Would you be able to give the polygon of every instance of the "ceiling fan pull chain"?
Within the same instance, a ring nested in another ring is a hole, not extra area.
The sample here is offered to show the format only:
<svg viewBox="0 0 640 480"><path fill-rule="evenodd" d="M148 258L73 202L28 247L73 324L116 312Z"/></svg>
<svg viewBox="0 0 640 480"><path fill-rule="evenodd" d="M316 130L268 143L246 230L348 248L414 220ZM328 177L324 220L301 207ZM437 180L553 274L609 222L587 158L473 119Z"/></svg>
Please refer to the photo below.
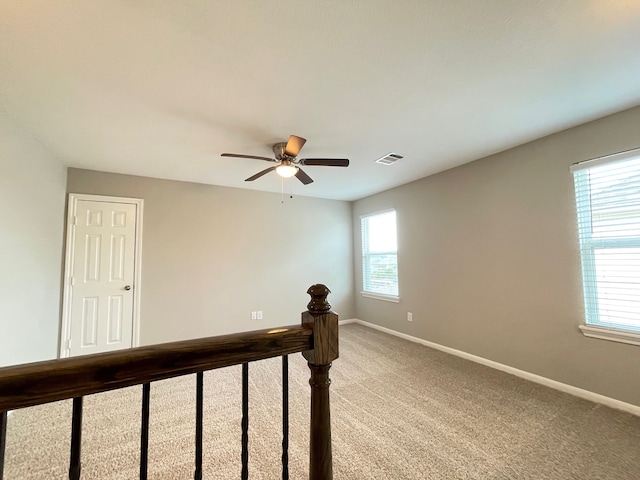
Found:
<svg viewBox="0 0 640 480"><path fill-rule="evenodd" d="M284 177L280 177L281 179L281 204L284 204Z"/></svg>

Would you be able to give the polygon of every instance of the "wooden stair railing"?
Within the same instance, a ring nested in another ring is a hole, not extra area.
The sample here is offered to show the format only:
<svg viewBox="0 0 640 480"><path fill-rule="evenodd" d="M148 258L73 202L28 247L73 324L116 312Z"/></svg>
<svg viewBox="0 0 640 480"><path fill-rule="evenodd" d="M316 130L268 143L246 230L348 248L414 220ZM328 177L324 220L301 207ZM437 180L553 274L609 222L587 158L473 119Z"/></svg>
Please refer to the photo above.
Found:
<svg viewBox="0 0 640 480"><path fill-rule="evenodd" d="M308 289L311 299L300 325L140 347L118 351L0 368L0 480L3 478L7 420L7 411L73 398L72 433L69 472L69 479L76 480L81 478L82 396L138 385L143 385L140 473L141 480L146 478L150 387L152 382L188 374L196 374L195 480L202 479L202 371L241 364L243 379L242 462L241 479L248 479L248 367L251 362L282 355L283 365L283 426L282 479L288 479L288 355L301 352L310 366L311 403L309 480L332 480L332 462L328 372L332 361L338 358L338 315L331 311L326 297L330 292L325 285L313 285Z"/></svg>

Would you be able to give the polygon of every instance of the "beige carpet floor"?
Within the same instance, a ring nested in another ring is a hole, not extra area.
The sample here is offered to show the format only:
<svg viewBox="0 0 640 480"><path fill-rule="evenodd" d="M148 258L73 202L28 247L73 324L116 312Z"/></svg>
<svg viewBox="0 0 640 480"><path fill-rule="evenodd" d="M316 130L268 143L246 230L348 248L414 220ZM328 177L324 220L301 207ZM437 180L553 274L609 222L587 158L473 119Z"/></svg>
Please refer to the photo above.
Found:
<svg viewBox="0 0 640 480"><path fill-rule="evenodd" d="M331 370L334 479L640 479L640 418L620 412L358 325L342 326L340 338L341 355ZM86 397L83 436L83 479L135 479L138 475L141 387ZM5 480L67 479L71 402L67 401L16 411L9 418ZM152 384L150 443L150 479L190 479L193 474L193 452L195 379L194 375ZM240 409L241 387L240 366L205 373L205 479L240 479ZM250 365L250 479L280 479L281 412L280 407L280 359L271 359ZM290 440L290 467L292 480L306 478L308 455L309 392L307 367L300 354L290 356L291 435Z"/></svg>

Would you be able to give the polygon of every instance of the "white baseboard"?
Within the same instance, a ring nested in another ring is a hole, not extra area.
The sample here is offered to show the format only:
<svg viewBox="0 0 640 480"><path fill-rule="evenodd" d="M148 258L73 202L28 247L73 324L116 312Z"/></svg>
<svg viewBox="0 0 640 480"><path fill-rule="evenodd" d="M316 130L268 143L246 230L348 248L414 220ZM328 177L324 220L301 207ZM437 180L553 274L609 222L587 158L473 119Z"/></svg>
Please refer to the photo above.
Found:
<svg viewBox="0 0 640 480"><path fill-rule="evenodd" d="M358 323L359 321L358 319L353 318L349 319L339 320L339 325L344 325L354 323Z"/></svg>
<svg viewBox="0 0 640 480"><path fill-rule="evenodd" d="M441 351L499 370L519 377L596 403L597 403L638 416L640 416L640 407L635 405L560 382L503 364L449 347L425 340L365 321L358 319L348 319L340 322L341 326L343 324L355 323L393 335Z"/></svg>

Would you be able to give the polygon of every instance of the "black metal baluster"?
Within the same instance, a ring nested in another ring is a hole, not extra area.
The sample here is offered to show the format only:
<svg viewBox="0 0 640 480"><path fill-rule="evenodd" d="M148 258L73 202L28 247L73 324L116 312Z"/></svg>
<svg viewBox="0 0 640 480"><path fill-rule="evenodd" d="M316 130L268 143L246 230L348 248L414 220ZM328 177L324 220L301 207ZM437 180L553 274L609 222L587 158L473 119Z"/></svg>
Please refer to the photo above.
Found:
<svg viewBox="0 0 640 480"><path fill-rule="evenodd" d="M248 480L248 431L249 421L248 412L249 408L248 401L248 389L249 385L248 380L248 363L243 363L242 366L242 452L241 456L242 462L241 480Z"/></svg>
<svg viewBox="0 0 640 480"><path fill-rule="evenodd" d="M83 397L77 397L73 399L72 416L72 423L71 446L70 456L69 477L70 480L79 480L81 473L81 449L82 427L83 401Z"/></svg>
<svg viewBox="0 0 640 480"><path fill-rule="evenodd" d="M196 378L196 421L195 444L195 464L194 480L202 480L202 463L203 457L202 452L203 430L203 372L198 372Z"/></svg>
<svg viewBox="0 0 640 480"><path fill-rule="evenodd" d="M288 372L288 355L283 355L282 360L282 396L283 428L282 451L282 480L289 480L289 464L288 466L289 458L288 454L289 442L289 403L288 395L289 391Z"/></svg>
<svg viewBox="0 0 640 480"><path fill-rule="evenodd" d="M6 437L7 421L8 415L6 411L4 412L0 412L0 480L4 479L3 478L4 466L4 462L6 446Z"/></svg>
<svg viewBox="0 0 640 480"><path fill-rule="evenodd" d="M143 386L142 402L141 425L141 442L140 465L140 480L146 480L148 472L148 453L149 431L150 400L150 383L145 383Z"/></svg>

